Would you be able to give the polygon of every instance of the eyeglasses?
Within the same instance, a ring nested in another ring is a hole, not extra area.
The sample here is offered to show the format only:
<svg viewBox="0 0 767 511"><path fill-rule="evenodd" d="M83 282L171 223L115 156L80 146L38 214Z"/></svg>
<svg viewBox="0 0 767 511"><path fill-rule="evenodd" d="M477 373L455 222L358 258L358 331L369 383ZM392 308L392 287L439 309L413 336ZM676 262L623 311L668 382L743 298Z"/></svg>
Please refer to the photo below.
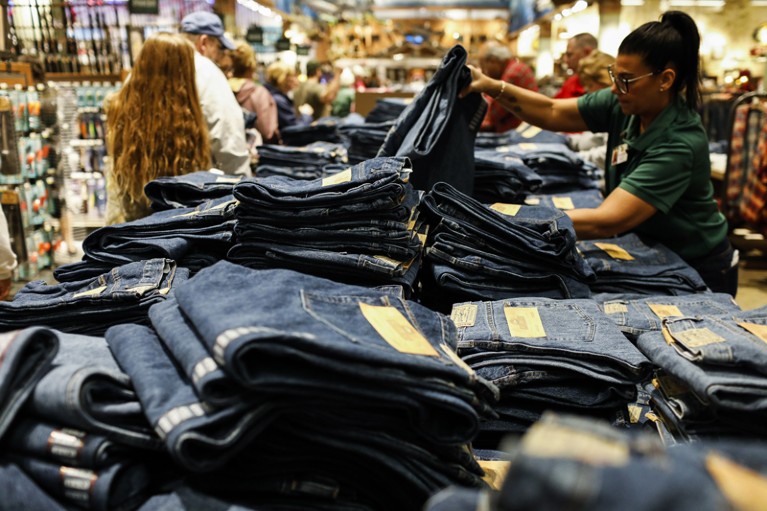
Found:
<svg viewBox="0 0 767 511"><path fill-rule="evenodd" d="M611 65L607 67L609 77L612 82L616 87L619 93L624 94L629 93L629 84L631 83L650 76L653 76L660 73L660 71L656 71L632 78L628 78L621 76L615 76L613 72L613 66Z"/></svg>

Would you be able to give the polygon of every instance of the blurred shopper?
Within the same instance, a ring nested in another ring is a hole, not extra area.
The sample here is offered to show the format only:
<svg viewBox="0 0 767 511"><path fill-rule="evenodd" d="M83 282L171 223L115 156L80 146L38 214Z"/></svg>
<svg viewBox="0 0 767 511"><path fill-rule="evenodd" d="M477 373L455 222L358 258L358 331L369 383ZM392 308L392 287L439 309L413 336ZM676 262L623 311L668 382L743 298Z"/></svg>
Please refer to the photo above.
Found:
<svg viewBox="0 0 767 511"><path fill-rule="evenodd" d="M612 83L607 68L615 63L615 58L608 54L597 50L580 60L578 67L578 74L580 81L587 93L610 87ZM606 133L594 133L587 131L568 135L568 144L573 150L577 151L580 157L595 164L604 171L606 163L607 139Z"/></svg>
<svg viewBox="0 0 767 511"><path fill-rule="evenodd" d="M257 66L256 56L255 52L247 42L239 42L231 53L232 65L229 83L239 104L243 109L256 114L256 128L265 143L275 143L279 140L277 106L270 92L263 86L257 83L253 79Z"/></svg>
<svg viewBox="0 0 767 511"><path fill-rule="evenodd" d="M338 92L340 87L340 78L339 73L335 73L331 81L327 85L321 84L322 72L322 66L317 60L310 60L307 64L307 79L299 85L294 94L295 105L297 109L307 104L313 109L312 116L314 121L329 114L330 107Z"/></svg>
<svg viewBox="0 0 767 511"><path fill-rule="evenodd" d="M332 103L331 115L337 117L347 117L351 111L355 100L356 92L354 87L356 79L354 74L351 69L345 68L340 74L340 88L335 98Z"/></svg>
<svg viewBox="0 0 767 511"><path fill-rule="evenodd" d="M528 123L552 131L591 131L608 133L606 184L607 197L599 207L567 210L580 240L606 238L631 231L657 240L673 250L695 268L711 290L735 295L737 288L737 255L727 237L728 226L714 199L707 134L697 111L701 103L700 72L700 35L693 19L681 11L668 11L659 20L646 23L629 34L621 43L615 63L609 70L612 86L578 98L554 99L490 78L475 68L471 68L473 80L461 93L461 97L473 92L491 94L505 107L515 112Z"/></svg>
<svg viewBox="0 0 767 511"><path fill-rule="evenodd" d="M480 48L479 55L479 64L482 71L486 76L512 84L530 90L537 91L538 89L532 69L525 63L512 56L510 49L506 46L494 41L489 41ZM492 96L484 95L490 105L480 128L481 131L504 132L515 128L522 122L519 118L496 102Z"/></svg>
<svg viewBox="0 0 767 511"><path fill-rule="evenodd" d="M278 60L269 65L266 70L266 82L265 86L272 96L277 107L278 125L278 129L282 130L286 127L295 125L300 123L295 109L293 100L288 95L291 91L295 90L298 84L295 68L287 63Z"/></svg>
<svg viewBox="0 0 767 511"><path fill-rule="evenodd" d="M0 300L5 300L9 298L12 284L11 279L13 270L17 267L17 258L12 250L10 240L10 233L5 214L0 206Z"/></svg>
<svg viewBox="0 0 767 511"><path fill-rule="evenodd" d="M134 220L151 214L150 203L144 194L144 185L161 176L175 176L210 168L211 156L207 129L203 117L195 81L195 49L187 40L177 34L159 33L149 38L144 44L134 64L130 77L116 95L106 102L107 122L107 147L112 163L111 172L107 180L107 223L111 224Z"/></svg>
<svg viewBox="0 0 767 511"><path fill-rule="evenodd" d="M224 34L223 25L220 18L213 13L198 11L188 15L181 21L181 30L192 43L196 51L194 57L196 84L203 115L210 139L210 146L213 166L229 174L238 174L251 175L250 158L245 138L245 131L242 110L233 96L224 74L215 63L221 61L224 50L231 50L236 47Z"/></svg>
<svg viewBox="0 0 767 511"><path fill-rule="evenodd" d="M555 98L572 98L581 96L586 92L578 74L579 61L597 49L598 43L595 37L588 33L580 33L569 39L564 59L565 63L573 74L565 81L561 89L555 96Z"/></svg>

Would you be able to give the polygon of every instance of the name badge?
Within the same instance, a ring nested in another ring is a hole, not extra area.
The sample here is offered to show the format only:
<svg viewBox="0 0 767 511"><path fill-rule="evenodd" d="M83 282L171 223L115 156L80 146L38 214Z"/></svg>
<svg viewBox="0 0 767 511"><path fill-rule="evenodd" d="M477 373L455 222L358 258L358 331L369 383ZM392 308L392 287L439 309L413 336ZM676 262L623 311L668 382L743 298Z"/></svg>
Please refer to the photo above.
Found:
<svg viewBox="0 0 767 511"><path fill-rule="evenodd" d="M625 143L615 147L612 153L611 164L616 165L621 164L627 161L628 157L628 147Z"/></svg>

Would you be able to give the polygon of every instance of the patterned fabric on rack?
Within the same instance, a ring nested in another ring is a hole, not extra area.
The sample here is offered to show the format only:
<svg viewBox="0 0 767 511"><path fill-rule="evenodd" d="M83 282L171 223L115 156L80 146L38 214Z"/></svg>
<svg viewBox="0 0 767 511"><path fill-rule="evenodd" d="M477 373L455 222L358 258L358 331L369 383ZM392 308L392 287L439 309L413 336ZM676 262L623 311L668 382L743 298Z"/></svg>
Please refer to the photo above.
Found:
<svg viewBox="0 0 767 511"><path fill-rule="evenodd" d="M732 220L737 214L743 186L743 182L745 174L744 147L744 141L746 134L747 119L751 106L744 104L737 108L730 138L730 147L729 166L727 175L726 192L727 214L728 220Z"/></svg>
<svg viewBox="0 0 767 511"><path fill-rule="evenodd" d="M739 209L742 219L762 233L767 233L767 212L765 208L767 201L767 123L764 123L758 137L758 143L751 162L751 166L744 185Z"/></svg>

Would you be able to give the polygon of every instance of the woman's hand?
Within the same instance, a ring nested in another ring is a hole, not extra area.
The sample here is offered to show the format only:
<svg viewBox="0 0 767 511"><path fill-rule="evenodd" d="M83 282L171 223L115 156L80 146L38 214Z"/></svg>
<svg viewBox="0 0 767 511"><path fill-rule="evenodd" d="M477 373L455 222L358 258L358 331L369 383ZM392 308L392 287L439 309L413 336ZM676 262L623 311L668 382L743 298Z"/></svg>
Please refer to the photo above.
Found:
<svg viewBox="0 0 767 511"><path fill-rule="evenodd" d="M467 66L471 72L472 80L470 84L459 93L459 98L465 98L468 94L476 92L486 93L490 90L494 80L485 75L477 67L468 64Z"/></svg>

